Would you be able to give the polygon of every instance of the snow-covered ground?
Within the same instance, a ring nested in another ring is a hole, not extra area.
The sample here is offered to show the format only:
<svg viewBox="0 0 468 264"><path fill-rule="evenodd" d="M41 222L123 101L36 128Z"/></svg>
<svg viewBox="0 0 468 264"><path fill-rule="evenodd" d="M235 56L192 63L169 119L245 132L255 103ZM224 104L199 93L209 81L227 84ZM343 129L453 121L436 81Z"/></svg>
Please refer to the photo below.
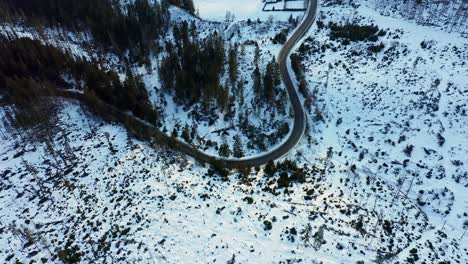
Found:
<svg viewBox="0 0 468 264"><path fill-rule="evenodd" d="M226 12L234 13L235 20L245 20L249 19L253 20L260 19L264 21L268 20L270 16L275 20L286 21L291 14L291 12L263 12L264 2L260 0L194 0L195 6L197 11L202 18L207 19L221 21L226 19ZM294 3L288 4L288 8L294 8L298 5L295 1ZM278 3L279 8L283 8L284 4L284 3ZM294 12L296 15L298 12Z"/></svg>
<svg viewBox="0 0 468 264"><path fill-rule="evenodd" d="M457 33L449 33L433 27L419 25L399 19L378 15L367 2L357 8L334 5L322 7L318 19L326 25L330 22L340 23L374 24L388 33L376 42L352 42L347 46L329 38L330 30L326 26L320 30L316 27L309 34L310 38L306 41L305 58L306 73L311 90L315 92L315 107L310 114L310 138L312 143L301 148L302 155L309 160L325 157L332 147L334 164L343 169L349 169L355 165L356 175L362 179L376 177L394 186L414 201L428 216L432 229L421 234L423 238L412 242L410 246L402 252L405 256L412 247L416 248L420 258L425 259L427 263L436 262L437 257L452 259L430 246L435 241L457 241L461 247L445 251L456 259L462 258L466 262L467 236L462 237L468 226L468 199L466 192L468 185L468 121L467 117L468 87L467 61L468 57L468 40ZM368 47L381 44L385 47L379 52L371 52ZM324 117L324 122L314 120L315 111L321 112Z"/></svg>
<svg viewBox="0 0 468 264"><path fill-rule="evenodd" d="M89 116L75 102L64 102L58 125L62 131L48 143L25 144L24 138L27 134L2 136L1 169L0 258L2 262L38 260L48 263L56 263L58 254L69 256L77 253L81 262L194 263L225 263L233 259L240 264L255 259L257 263L312 261L322 260L328 263L375 259L378 254L405 248L429 228L425 214L420 212L412 200L402 198L383 180L373 178L366 184L358 177L351 177L344 171L332 169L329 161L304 166L308 182L286 189L275 189L277 177L265 177L262 172L252 171L240 179L235 172L226 180L207 174L207 169L170 151L131 139L121 127L103 123ZM377 198L373 188L379 193Z"/></svg>
<svg viewBox="0 0 468 264"><path fill-rule="evenodd" d="M329 39L329 27L311 29L304 50L305 73L315 100L309 122L310 128L302 143L287 158L296 161L305 174L305 183L294 183L288 188L279 188L279 175L269 176L255 169L245 173L233 172L227 179L213 176L211 171L188 158L148 142L140 142L130 137L122 127L106 123L88 114L74 101L64 101L59 115L58 132L49 142L27 142L27 132L0 128L0 263L22 262L59 263L58 257L77 257L83 263L358 263L386 262L411 263L468 262L468 234L464 234L468 224L468 161L467 76L468 41L459 34L380 15L366 4L356 9L345 6L322 7L318 19L326 25L329 21L374 24L387 32L376 42L351 42L348 46ZM272 44L269 38L289 25L284 24L200 23L201 36L216 27L223 29L231 43L253 40L260 45L263 60L269 61L281 46ZM165 126L191 120L184 109L172 104L169 95ZM251 75L250 64L254 46L245 45L245 61L238 64L246 79ZM140 68L149 89L158 85L157 73ZM377 52L369 52L369 46L381 44L384 48ZM245 85L246 98L252 99L250 85ZM6 107L0 107L0 118L4 119ZM324 121L315 119L317 111L321 112ZM200 130L209 132L210 126L202 124ZM152 100L158 99L153 88ZM182 11L179 18L187 18Z"/></svg>
<svg viewBox="0 0 468 264"><path fill-rule="evenodd" d="M383 0L379 1L367 0L367 5L376 10L381 14L410 20L422 25L428 25L433 26L452 32L457 32L467 36L468 30L468 22L467 18L468 2L464 0L432 1L415 1L393 0Z"/></svg>

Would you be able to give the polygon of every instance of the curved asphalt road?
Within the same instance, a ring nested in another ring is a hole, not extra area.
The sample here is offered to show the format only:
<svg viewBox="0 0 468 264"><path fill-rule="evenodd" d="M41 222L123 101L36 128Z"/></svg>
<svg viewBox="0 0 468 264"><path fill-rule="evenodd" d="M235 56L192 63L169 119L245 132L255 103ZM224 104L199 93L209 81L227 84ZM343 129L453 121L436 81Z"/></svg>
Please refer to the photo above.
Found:
<svg viewBox="0 0 468 264"><path fill-rule="evenodd" d="M318 0L309 0L308 8L306 12L305 17L300 25L284 45L279 53L278 60L283 81L284 82L288 92L289 98L293 107L294 115L294 124L293 129L288 139L281 145L272 151L263 155L257 157L237 160L227 159L221 159L221 160L227 168L233 168L245 166L249 167L258 166L265 164L269 161L278 159L289 153L297 144L304 134L306 126L306 119L304 109L298 95L295 82L288 69L288 58L293 48L308 31L315 21L317 8Z"/></svg>

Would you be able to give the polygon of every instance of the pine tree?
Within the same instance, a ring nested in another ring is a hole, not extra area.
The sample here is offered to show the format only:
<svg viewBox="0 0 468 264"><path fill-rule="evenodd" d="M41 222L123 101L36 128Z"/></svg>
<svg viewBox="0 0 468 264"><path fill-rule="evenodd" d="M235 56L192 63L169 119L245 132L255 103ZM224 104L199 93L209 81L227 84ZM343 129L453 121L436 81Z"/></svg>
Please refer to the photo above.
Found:
<svg viewBox="0 0 468 264"><path fill-rule="evenodd" d="M238 99L239 97L239 105L242 106L243 106L245 102L244 93L244 79L242 78L240 79L237 85L236 94Z"/></svg>
<svg viewBox="0 0 468 264"><path fill-rule="evenodd" d="M235 142L234 141L233 153L234 157L238 158L242 158L244 155L243 148L240 136L236 135L234 138Z"/></svg>
<svg viewBox="0 0 468 264"><path fill-rule="evenodd" d="M238 67L237 69L238 64L237 51L237 47L232 47L229 51L229 75L231 83L231 85L233 88L237 80L238 72Z"/></svg>
<svg viewBox="0 0 468 264"><path fill-rule="evenodd" d="M265 175L270 177L274 175L276 172L276 167L274 161L270 160L265 166L264 171Z"/></svg>
<svg viewBox="0 0 468 264"><path fill-rule="evenodd" d="M229 101L229 95L228 90L222 87L220 87L218 93L218 105L223 112L227 109Z"/></svg>
<svg viewBox="0 0 468 264"><path fill-rule="evenodd" d="M174 127L171 135L173 138L177 138L178 136L178 129L177 131L176 127Z"/></svg>
<svg viewBox="0 0 468 264"><path fill-rule="evenodd" d="M274 84L273 69L271 64L269 63L266 68L266 69L263 80L263 94L266 101L266 102L271 103L274 98L274 90L275 86Z"/></svg>
<svg viewBox="0 0 468 264"><path fill-rule="evenodd" d="M294 22L294 20L292 14L291 14L288 19L288 23L293 24Z"/></svg>
<svg viewBox="0 0 468 264"><path fill-rule="evenodd" d="M305 228L301 231L301 238L304 243L305 248L306 247L309 247L311 244L312 232L312 228L310 224L311 223L308 223Z"/></svg>
<svg viewBox="0 0 468 264"><path fill-rule="evenodd" d="M182 132L182 136L181 134L182 138L186 141L184 142L191 143L191 140L189 126L187 124L184 127L183 131Z"/></svg>
<svg viewBox="0 0 468 264"><path fill-rule="evenodd" d="M262 78L260 70L258 66L254 69L253 76L253 89L256 95L259 96L261 95L262 87Z"/></svg>
<svg viewBox="0 0 468 264"><path fill-rule="evenodd" d="M230 152L229 145L225 142L220 146L219 151L219 155L222 157L228 157L230 156Z"/></svg>
<svg viewBox="0 0 468 264"><path fill-rule="evenodd" d="M254 64L258 67L260 59L260 49L258 44L256 44L255 47L254 60Z"/></svg>
<svg viewBox="0 0 468 264"><path fill-rule="evenodd" d="M190 135L192 139L196 139L195 138L197 134L197 126L196 124L192 126L192 131L191 129Z"/></svg>
<svg viewBox="0 0 468 264"><path fill-rule="evenodd" d="M192 21L190 26L190 30L189 30L191 38L192 38L192 41L196 41L197 37L197 29L196 25L194 21Z"/></svg>
<svg viewBox="0 0 468 264"><path fill-rule="evenodd" d="M193 0L183 0L183 4L185 9L189 11L189 12L193 14L194 12L195 14L195 8Z"/></svg>

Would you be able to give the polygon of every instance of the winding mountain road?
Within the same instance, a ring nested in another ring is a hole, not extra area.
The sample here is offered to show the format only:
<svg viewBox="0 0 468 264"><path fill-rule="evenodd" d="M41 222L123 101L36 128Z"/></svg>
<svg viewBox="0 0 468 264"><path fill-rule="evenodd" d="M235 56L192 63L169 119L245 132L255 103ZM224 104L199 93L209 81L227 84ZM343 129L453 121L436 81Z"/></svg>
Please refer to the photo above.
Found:
<svg viewBox="0 0 468 264"><path fill-rule="evenodd" d="M297 86L288 68L288 59L291 52L296 45L308 31L315 21L317 9L318 0L309 0L308 7L304 19L284 45L281 50L278 57L282 79L287 89L290 101L293 107L294 117L294 126L287 140L275 149L263 155L252 158L241 159L239 160L227 159L219 160L228 168L233 168L247 166L247 167L258 166L265 164L269 161L278 159L289 153L297 144L304 134L306 126L306 118L303 106L299 98L296 86Z"/></svg>
<svg viewBox="0 0 468 264"><path fill-rule="evenodd" d="M135 132L143 130L143 132L137 132L145 137L153 139L157 142L168 145L173 148L199 161L208 163L223 168L231 169L260 166L265 164L272 160L278 159L288 154L297 144L301 139L304 134L306 126L306 118L303 106L298 94L296 87L297 85L288 67L288 59L291 52L297 44L308 31L315 21L317 9L318 0L309 0L308 7L304 17L301 23L283 46L279 54L278 58L282 79L286 87L294 112L294 126L287 140L277 147L261 155L237 159L215 157L201 151L194 146L170 137L163 133L156 127L127 113L123 113L116 109L112 109L114 116L121 120L123 119L127 122L132 122L132 125L126 127L138 126Z"/></svg>

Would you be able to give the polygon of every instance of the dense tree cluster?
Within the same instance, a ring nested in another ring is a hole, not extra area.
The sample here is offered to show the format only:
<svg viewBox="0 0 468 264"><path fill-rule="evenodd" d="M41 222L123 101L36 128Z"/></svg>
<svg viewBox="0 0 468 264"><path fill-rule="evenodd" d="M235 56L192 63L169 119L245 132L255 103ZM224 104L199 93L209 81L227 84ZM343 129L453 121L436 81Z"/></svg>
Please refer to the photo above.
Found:
<svg viewBox="0 0 468 264"><path fill-rule="evenodd" d="M141 62L147 62L148 56L156 46L156 41L169 27L169 12L164 0L161 5L158 0L151 4L146 0L139 0L131 1L128 5L120 6L120 1L102 0L0 0L0 21L16 21L21 18L28 26L40 27L45 26L49 27L59 26L71 31L90 31L97 45L121 55L126 51L130 52L131 58Z"/></svg>
<svg viewBox="0 0 468 264"><path fill-rule="evenodd" d="M167 55L163 58L159 68L160 78L163 88L175 94L175 98L180 102L188 103L201 102L205 109L209 108L214 102L219 108L223 109L227 106L229 97L227 88L221 85L220 80L224 71L225 55L224 42L221 36L216 32L201 40L197 38L195 23L190 25L184 21L179 26L175 25L173 29L175 41L175 45L171 42L166 42L166 47Z"/></svg>
<svg viewBox="0 0 468 264"><path fill-rule="evenodd" d="M175 5L184 9L188 11L193 14L194 12L195 14L195 8L193 0L167 0L170 4Z"/></svg>
<svg viewBox="0 0 468 264"><path fill-rule="evenodd" d="M291 66L296 76L297 80L301 80L303 76L303 67L301 61L301 57L299 54L295 53L290 55L291 62Z"/></svg>
<svg viewBox="0 0 468 264"><path fill-rule="evenodd" d="M282 162L275 163L272 161L270 161L265 165L264 170L265 176L272 177L279 173L279 176L276 181L278 188L282 188L289 187L292 183L296 182L303 183L306 181L306 175L303 168L298 167L295 161L289 160L287 159Z"/></svg>
<svg viewBox="0 0 468 264"><path fill-rule="evenodd" d="M286 30L282 30L282 31L276 34L272 41L274 45L275 44L284 44L286 42L288 33L289 30L287 28Z"/></svg>
<svg viewBox="0 0 468 264"><path fill-rule="evenodd" d="M334 23L330 22L328 26L329 26L330 30L330 37L332 40L339 39L344 39L350 41L370 41L374 42L377 41L379 36L383 36L387 33L383 30L379 30L377 26L373 25L369 25L347 24L341 25Z"/></svg>
<svg viewBox="0 0 468 264"><path fill-rule="evenodd" d="M301 62L301 55L297 53L295 53L290 56L292 68L296 76L296 78L299 82L299 92L304 96L305 100L304 104L305 104L306 109L311 110L312 104L312 95L310 94L308 84L305 78L303 70L303 66ZM300 46L303 47L304 45Z"/></svg>
<svg viewBox="0 0 468 264"><path fill-rule="evenodd" d="M274 57L267 65L266 68L263 78L263 95L266 101L269 102L273 102L276 97L277 89L278 87L281 83L281 76L279 66Z"/></svg>
<svg viewBox="0 0 468 264"><path fill-rule="evenodd" d="M9 97L12 102L19 104L27 104L38 96L52 94L59 89L70 88L83 88L88 95L97 98L122 110L130 110L137 116L151 122L156 122L157 115L150 105L144 84L138 77L128 73L125 81L121 82L116 72L102 70L97 65L84 60L76 59L71 56L52 46L44 45L40 41L23 38L10 40L2 38L0 42L2 53L0 57L0 92Z"/></svg>
<svg viewBox="0 0 468 264"><path fill-rule="evenodd" d="M254 70L252 74L253 82L253 89L258 98L261 98L260 102L267 103L271 105L274 105L276 97L278 93L278 88L281 83L281 75L279 65L274 58L268 63L264 72L262 73L259 67L258 63L260 55L258 47L257 46L254 56L254 60L255 66Z"/></svg>

